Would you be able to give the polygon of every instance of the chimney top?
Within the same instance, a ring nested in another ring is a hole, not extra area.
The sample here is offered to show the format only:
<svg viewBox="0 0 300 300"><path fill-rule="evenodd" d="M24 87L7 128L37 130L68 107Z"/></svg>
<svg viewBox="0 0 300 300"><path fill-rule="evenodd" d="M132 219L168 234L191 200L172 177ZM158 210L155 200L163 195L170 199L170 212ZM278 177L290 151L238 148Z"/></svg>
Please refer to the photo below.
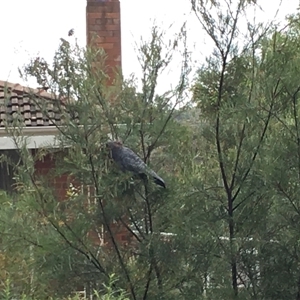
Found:
<svg viewBox="0 0 300 300"><path fill-rule="evenodd" d="M119 2L119 0L87 0L87 2L94 2L98 3L113 2Z"/></svg>
<svg viewBox="0 0 300 300"><path fill-rule="evenodd" d="M108 74L112 82L114 75L114 69L121 67L121 23L120 4L119 0L87 0L86 13L87 39L87 44L91 46L95 46L103 48L105 50L107 57L106 63L108 68ZM93 45L91 45L91 41L94 36L96 37L93 41Z"/></svg>

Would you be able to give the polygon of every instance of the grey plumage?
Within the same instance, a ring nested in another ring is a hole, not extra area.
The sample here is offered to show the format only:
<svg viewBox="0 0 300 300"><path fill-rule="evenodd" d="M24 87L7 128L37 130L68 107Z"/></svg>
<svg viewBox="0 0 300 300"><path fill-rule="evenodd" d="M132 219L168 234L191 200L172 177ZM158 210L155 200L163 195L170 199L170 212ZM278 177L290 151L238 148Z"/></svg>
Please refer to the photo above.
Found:
<svg viewBox="0 0 300 300"><path fill-rule="evenodd" d="M111 152L112 158L123 172L129 171L142 177L146 175L153 177L155 183L165 188L165 184L164 180L148 167L140 157L129 148L122 145L122 143L114 141L107 142L107 144Z"/></svg>

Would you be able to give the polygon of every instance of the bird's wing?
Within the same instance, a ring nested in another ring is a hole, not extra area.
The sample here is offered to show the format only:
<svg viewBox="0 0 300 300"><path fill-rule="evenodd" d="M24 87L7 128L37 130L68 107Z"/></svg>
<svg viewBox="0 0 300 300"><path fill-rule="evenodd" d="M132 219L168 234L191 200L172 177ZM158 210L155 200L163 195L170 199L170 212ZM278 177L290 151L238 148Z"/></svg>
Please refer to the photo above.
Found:
<svg viewBox="0 0 300 300"><path fill-rule="evenodd" d="M153 177L154 178L156 183L164 187L165 187L165 183L163 179L145 164L145 162L135 153L129 148L125 147L122 147L121 157L122 155L121 162L122 168L128 171L130 171L137 174L147 174Z"/></svg>
<svg viewBox="0 0 300 300"><path fill-rule="evenodd" d="M127 170L136 173L141 173L146 172L147 168L147 166L141 158L129 148L125 147L122 147L122 167Z"/></svg>

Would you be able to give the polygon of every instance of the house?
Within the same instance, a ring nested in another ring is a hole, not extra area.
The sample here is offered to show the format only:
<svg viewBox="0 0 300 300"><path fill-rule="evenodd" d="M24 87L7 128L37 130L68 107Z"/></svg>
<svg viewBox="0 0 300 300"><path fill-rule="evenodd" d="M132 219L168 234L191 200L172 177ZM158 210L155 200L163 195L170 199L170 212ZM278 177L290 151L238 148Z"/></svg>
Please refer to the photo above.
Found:
<svg viewBox="0 0 300 300"><path fill-rule="evenodd" d="M46 145L56 148L56 137L59 132L56 126L63 126L63 119L57 106L62 102L52 95L42 90L32 89L16 84L0 81L0 154L4 152L10 156L13 160L19 160L16 150L16 146L12 138L7 132L7 127L9 128L15 118L19 118L22 123L23 128L22 132L28 139L27 147L34 156L37 149ZM113 69L116 67L121 67L121 44L120 11L120 4L119 0L87 0L86 13L87 44L94 46L103 48L107 55L108 74L112 79L114 75ZM115 222L109 226L110 228L110 235L114 237L114 242L116 241L124 246L129 238L129 231L121 223ZM48 154L35 162L35 171L39 174L45 174L55 168L56 160L56 156ZM58 200L63 200L66 196L69 187L68 174L64 174L55 180L55 191L57 192ZM97 230L93 229L89 230L89 235L96 245L110 245L112 238L104 232L103 227ZM11 190L13 183L13 179L12 170L3 164L0 173L0 189ZM37 95L39 99L46 108L46 114L29 96ZM94 39L94 35L98 36ZM56 155L60 155L59 151ZM84 289L80 287L79 290Z"/></svg>
<svg viewBox="0 0 300 300"><path fill-rule="evenodd" d="M59 132L56 126L63 126L62 116L57 108L58 100L52 95L43 90L33 89L14 83L0 81L0 155L4 153L17 162L19 158L14 141L7 130L12 124L13 120L17 117L22 121L22 134L27 137L27 147L34 156L38 148L46 146L57 147L56 138ZM91 46L103 48L106 53L107 73L112 80L114 73L114 68L121 68L121 43L120 4L119 0L87 0L86 11L86 32L87 44ZM0 162L0 188L8 191L12 191L14 182L12 168L6 164ZM35 162L35 172L42 175L47 173L55 168L56 160L57 156L48 154ZM64 174L55 179L54 186L58 201L65 199L69 188L69 174ZM115 236L115 240L121 243L127 240L129 231L115 223L111 225L111 230ZM101 227L96 230L91 229L89 233L90 238L99 246L106 242L106 234ZM43 112L37 104L28 97L38 95L39 101L43 101L46 108ZM57 152L58 156L62 152ZM80 291L84 287L79 287Z"/></svg>
<svg viewBox="0 0 300 300"><path fill-rule="evenodd" d="M0 155L4 153L17 162L19 158L14 141L7 130L11 125L16 116L21 120L23 129L22 133L27 139L27 147L33 156L39 148L46 145L55 148L58 131L57 126L63 125L62 116L57 106L59 100L52 95L43 90L29 88L18 84L0 81ZM104 49L106 53L107 73L111 80L114 76L114 70L121 67L121 24L120 4L119 0L87 0L86 11L86 30L87 44L94 47L100 47ZM0 189L12 192L14 181L11 167L4 163L0 163ZM51 169L55 168L55 156L48 154L35 163L35 172L42 175L48 173ZM69 176L66 174L55 179L55 190L59 201L64 199L69 188ZM41 111L40 106L30 99L29 95L38 95L39 101L43 101L46 108ZM121 241L127 239L119 231L118 226L113 225L116 231L117 238ZM98 235L94 238L99 240ZM123 233L128 235L127 231Z"/></svg>
<svg viewBox="0 0 300 300"><path fill-rule="evenodd" d="M25 137L28 137L27 141L27 147L33 153L39 148L44 146L49 143L55 145L55 136L58 131L54 123L61 124L60 115L55 108L53 96L43 91L31 89L20 85L2 81L0 81L0 154L4 154L15 162L19 161L19 156L16 149L16 145L9 133L9 128L11 128L15 119L20 119L23 124L23 133ZM0 180L0 189L12 192L14 183L12 167L3 162L1 165ZM43 98L48 105L47 110L55 122L52 121L45 117L38 106L29 99L29 93L34 93ZM53 162L50 157L45 157L44 161L37 164L36 168L43 172L52 167L53 167Z"/></svg>
<svg viewBox="0 0 300 300"><path fill-rule="evenodd" d="M22 132L28 139L27 147L34 156L37 149L46 145L56 147L56 140L55 138L58 133L57 126L63 126L62 117L57 108L57 99L52 95L42 90L32 89L16 84L0 81L0 153L7 153L15 162L19 159L14 142L11 137L7 134L6 126L12 123L14 113L19 112L23 123L23 128ZM107 56L106 61L107 67L106 72L112 80L114 76L114 70L121 67L121 19L120 4L119 0L87 0L86 11L86 29L87 45L104 49ZM11 192L14 181L11 168L4 164L0 165L0 188ZM47 174L51 169L55 168L55 156L46 155L35 163L35 169L38 174ZM69 188L69 176L66 174L55 179L55 190L60 201L64 199ZM118 240L122 242L128 240L128 231L116 224L112 224L113 230ZM41 100L47 102L45 115L39 108L28 96L28 94L39 96ZM98 233L90 233L95 240L99 241ZM5 95L9 91L9 97L7 103L7 95ZM51 115L52 121L46 116ZM112 83L111 79L108 84Z"/></svg>
<svg viewBox="0 0 300 300"><path fill-rule="evenodd" d="M4 153L17 162L18 156L16 149L16 145L7 131L7 127L11 126L16 114L21 119L23 128L22 132L28 139L27 148L34 154L37 149L49 144L55 146L55 137L58 133L57 126L62 125L61 116L57 107L57 99L50 94L42 90L33 89L9 82L0 81L0 154ZM87 0L86 13L86 21L87 43L89 45L103 48L107 56L107 72L111 79L114 75L113 70L117 67L121 67L121 39L120 16L120 4L119 0ZM11 168L2 162L0 174L0 188L11 192L13 184L13 177ZM49 155L36 163L36 171L43 174L47 172L55 166L55 159ZM67 186L67 178L63 176L56 183L56 187L58 194L61 199L65 197ZM38 96L47 103L46 114L30 99L29 94ZM48 115L52 116L50 121Z"/></svg>

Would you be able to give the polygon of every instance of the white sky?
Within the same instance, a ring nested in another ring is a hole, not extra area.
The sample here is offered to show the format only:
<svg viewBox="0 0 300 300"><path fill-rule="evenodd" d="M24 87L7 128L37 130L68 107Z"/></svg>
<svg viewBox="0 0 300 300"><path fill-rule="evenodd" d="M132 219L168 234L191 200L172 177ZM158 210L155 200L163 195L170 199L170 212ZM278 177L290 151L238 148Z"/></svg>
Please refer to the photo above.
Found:
<svg viewBox="0 0 300 300"><path fill-rule="evenodd" d="M30 58L38 55L50 60L58 46L60 37L67 38L67 33L71 28L75 28L75 35L83 47L86 41L86 19L85 14L86 0L53 0L49 1L35 0L22 0L6 1L2 0L0 23L1 32L0 55L0 80L6 80L16 83L23 83L19 77L17 68L28 62ZM135 43L139 41L141 36L145 37L149 36L153 21L165 28L174 23L177 29L187 20L189 46L195 60L203 60L204 55L208 54L209 48L206 44L207 39L204 34L199 23L191 11L190 0L121 0L122 52L123 73L127 78L131 73L140 74L140 70L135 51ZM264 11L259 13L259 19L263 20L272 19L278 7L280 0L258 0ZM283 0L277 20L283 19L286 14L295 12L300 0ZM169 87L177 77L178 73L174 72L161 78L160 85Z"/></svg>

